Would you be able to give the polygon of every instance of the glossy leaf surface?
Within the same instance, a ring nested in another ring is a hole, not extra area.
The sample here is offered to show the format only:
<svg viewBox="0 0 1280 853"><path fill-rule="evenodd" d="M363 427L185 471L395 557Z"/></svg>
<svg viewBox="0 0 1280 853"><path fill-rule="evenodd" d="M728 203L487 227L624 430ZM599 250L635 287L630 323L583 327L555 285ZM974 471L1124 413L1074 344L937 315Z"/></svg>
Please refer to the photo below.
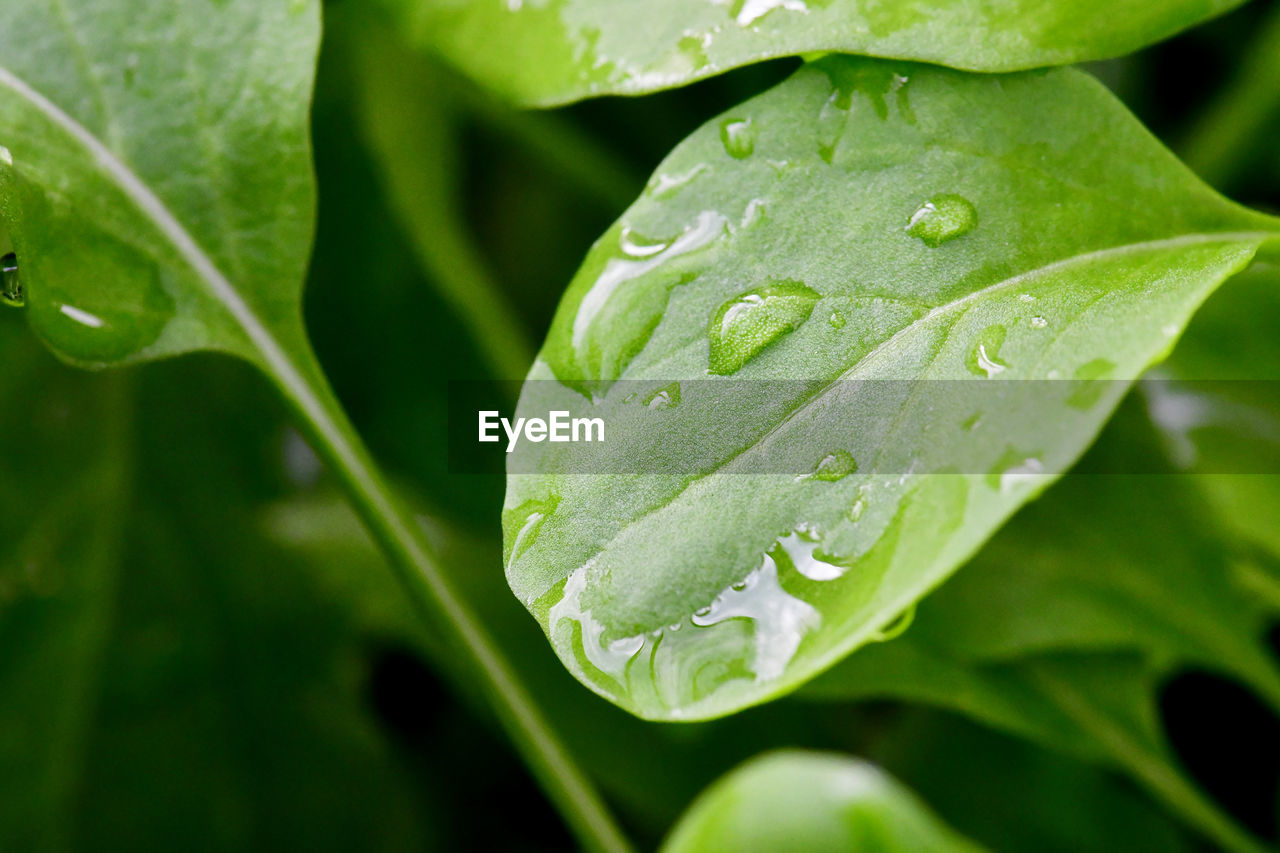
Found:
<svg viewBox="0 0 1280 853"><path fill-rule="evenodd" d="M998 4L966 0L929 0L907 3L860 0L625 0L384 0L416 40L433 48L485 84L521 101L542 104L560 103L592 95L646 92L681 85L763 59L828 51L921 61L985 72L1017 70L1104 58L1133 51L1240 4L1240 0L1175 0L1168 2L1081 0L1019 0Z"/></svg>
<svg viewBox="0 0 1280 853"><path fill-rule="evenodd" d="M177 2L145 7L75 0L52 4L38 0L13 0L0 11L0 194L20 267L31 325L63 358L86 365L104 365L209 348L230 351L261 362L283 362L282 347L302 347L299 296L312 238L315 194L311 170L308 111L319 31L318 4L307 2Z"/></svg>
<svg viewBox="0 0 1280 853"><path fill-rule="evenodd" d="M647 192L592 249L559 310L521 405L525 416L561 409L622 425L624 438L595 447L621 474L578 472L572 444L533 444L511 464L504 521L510 584L543 625L564 663L595 691L645 717L683 719L722 715L792 688L878 634L968 557L1008 516L1084 451L1131 379L1162 355L1200 302L1276 235L1277 222L1227 203L1188 174L1099 84L1073 70L994 78L905 64L828 58L698 130L661 165ZM1079 399L1077 383L1038 383L1059 396L1031 407L986 391L981 408L947 402L940 392L1008 379L1116 379ZM878 420L869 417L857 388L882 389ZM699 470L674 474L660 463L695 455ZM732 405L714 407L702 397L706 389L729 389ZM777 460L804 460L804 466L777 474ZM940 475L958 459L967 460L959 475ZM666 389L666 404L655 410L651 394ZM719 433L690 432L712 420Z"/></svg>

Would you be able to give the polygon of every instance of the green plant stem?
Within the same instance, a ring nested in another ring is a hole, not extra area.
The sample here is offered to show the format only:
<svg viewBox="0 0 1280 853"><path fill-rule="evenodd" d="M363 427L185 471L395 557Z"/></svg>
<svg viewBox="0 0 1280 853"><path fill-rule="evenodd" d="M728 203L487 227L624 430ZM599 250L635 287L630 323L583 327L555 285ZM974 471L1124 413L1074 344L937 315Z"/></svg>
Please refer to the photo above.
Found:
<svg viewBox="0 0 1280 853"><path fill-rule="evenodd" d="M1230 191L1242 179L1252 153L1266 141L1266 132L1270 123L1280 112L1280 18L1280 4L1277 4L1249 46L1233 78L1197 120L1181 145L1176 146L1184 161L1204 179L1224 191Z"/></svg>
<svg viewBox="0 0 1280 853"><path fill-rule="evenodd" d="M1043 694L1104 746L1109 756L1169 807L1170 811L1194 826L1205 836L1232 853L1271 853L1271 851L1246 832L1200 791L1186 782L1165 758L1105 715L1098 713L1074 687L1043 669L1032 669L1033 676Z"/></svg>
<svg viewBox="0 0 1280 853"><path fill-rule="evenodd" d="M458 653L466 659L484 684L498 716L544 788L585 848L603 853L627 853L631 848L596 790L542 714L491 637L450 584L416 522L387 485L332 392L309 348L305 366L295 372L278 372L272 378L298 414L317 451L325 458L345 486L349 499L388 558L404 590L421 616L445 627Z"/></svg>

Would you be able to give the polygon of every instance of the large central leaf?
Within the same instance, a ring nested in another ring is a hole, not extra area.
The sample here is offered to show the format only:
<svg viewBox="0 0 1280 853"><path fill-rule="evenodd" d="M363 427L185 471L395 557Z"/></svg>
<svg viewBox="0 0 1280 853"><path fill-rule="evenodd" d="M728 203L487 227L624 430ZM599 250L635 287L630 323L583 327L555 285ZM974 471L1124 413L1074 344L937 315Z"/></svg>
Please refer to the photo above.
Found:
<svg viewBox="0 0 1280 853"><path fill-rule="evenodd" d="M831 51L925 61L976 71L1009 71L1117 56L1165 38L1182 29L1240 4L1241 0L1011 0L997 3L974 0L606 0L382 0L405 21L414 38L436 50L492 88L529 103L551 104L593 95L644 92L680 85L767 58Z"/></svg>
<svg viewBox="0 0 1280 853"><path fill-rule="evenodd" d="M1243 268L1280 225L1225 201L1186 172L1096 81L1071 70L994 78L898 63L830 57L698 131L663 163L648 191L594 247L560 308L524 397L521 415L542 417L552 408L605 419L615 438L584 456L581 445L532 444L512 458L505 523L511 586L542 623L565 664L594 690L648 718L687 719L720 715L788 690L872 638L969 556L1002 522L1085 449L1131 380L1165 353L1195 308L1222 280ZM1060 379L1116 379L1093 388L1074 382L1005 383Z"/></svg>

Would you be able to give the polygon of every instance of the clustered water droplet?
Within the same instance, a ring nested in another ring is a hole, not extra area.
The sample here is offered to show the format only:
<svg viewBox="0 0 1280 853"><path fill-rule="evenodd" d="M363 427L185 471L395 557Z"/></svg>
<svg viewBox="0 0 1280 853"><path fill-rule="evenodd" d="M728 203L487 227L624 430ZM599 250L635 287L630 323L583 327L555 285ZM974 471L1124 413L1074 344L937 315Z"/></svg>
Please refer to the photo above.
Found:
<svg viewBox="0 0 1280 853"><path fill-rule="evenodd" d="M25 298L15 253L9 253L0 258L0 301L12 307L23 307L25 303Z"/></svg>
<svg viewBox="0 0 1280 853"><path fill-rule="evenodd" d="M708 331L710 344L709 371L717 375L733 374L773 342L802 325L811 314L821 295L797 280L778 280L745 292L724 303L712 318Z"/></svg>
<svg viewBox="0 0 1280 853"><path fill-rule="evenodd" d="M970 201L961 196L953 194L941 194L928 199L911 215L905 229L908 234L920 240L930 247L936 248L944 243L962 236L973 230L978 224L977 210Z"/></svg>

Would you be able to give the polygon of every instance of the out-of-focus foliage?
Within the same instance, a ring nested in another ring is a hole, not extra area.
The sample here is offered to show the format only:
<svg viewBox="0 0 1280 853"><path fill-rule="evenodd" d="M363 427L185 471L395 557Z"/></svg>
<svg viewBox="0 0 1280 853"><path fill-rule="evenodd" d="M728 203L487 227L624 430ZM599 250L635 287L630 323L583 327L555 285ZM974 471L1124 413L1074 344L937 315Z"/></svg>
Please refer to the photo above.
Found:
<svg viewBox="0 0 1280 853"><path fill-rule="evenodd" d="M936 819L907 789L872 765L829 753L779 752L760 756L719 780L694 802L662 849L666 853L766 853L785 849L829 851L833 853L976 853L979 849Z"/></svg>

